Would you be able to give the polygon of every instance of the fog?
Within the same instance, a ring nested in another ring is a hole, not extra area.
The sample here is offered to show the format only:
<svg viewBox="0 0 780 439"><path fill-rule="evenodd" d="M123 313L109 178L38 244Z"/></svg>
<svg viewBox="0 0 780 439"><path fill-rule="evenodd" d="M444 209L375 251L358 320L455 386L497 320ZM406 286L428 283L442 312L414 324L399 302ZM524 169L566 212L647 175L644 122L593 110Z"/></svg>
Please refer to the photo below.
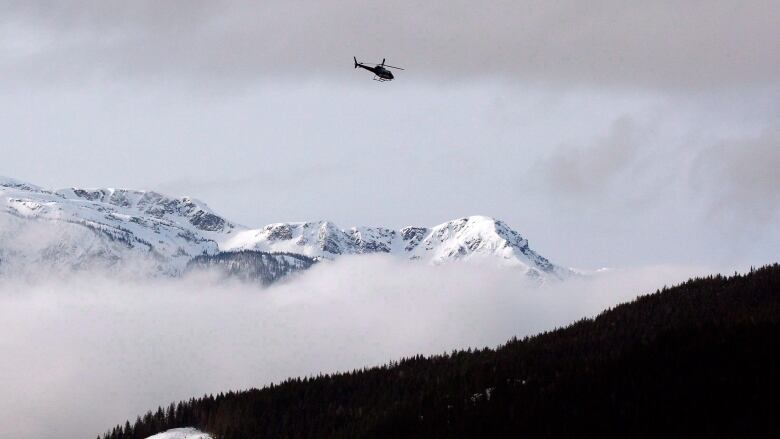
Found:
<svg viewBox="0 0 780 439"><path fill-rule="evenodd" d="M319 265L288 282L265 289L205 275L176 280L117 280L90 272L55 280L39 281L0 279L0 353L0 437L28 438L57 437L94 437L112 426L163 404L204 394L260 386L289 377L339 371L375 365L417 353L434 354L461 348L499 345L514 335L521 336L560 326L655 289L710 270L703 267L656 266L613 271L581 279L541 286L530 284L513 270L461 265L426 267L377 256L362 256Z"/></svg>

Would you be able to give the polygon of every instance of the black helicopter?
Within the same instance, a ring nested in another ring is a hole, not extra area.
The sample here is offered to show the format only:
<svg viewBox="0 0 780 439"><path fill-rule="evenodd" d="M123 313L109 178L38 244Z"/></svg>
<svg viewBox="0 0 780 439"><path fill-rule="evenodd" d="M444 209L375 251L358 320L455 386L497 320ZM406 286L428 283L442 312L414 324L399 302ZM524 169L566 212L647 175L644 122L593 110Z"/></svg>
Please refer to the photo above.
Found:
<svg viewBox="0 0 780 439"><path fill-rule="evenodd" d="M359 67L367 70L373 72L375 76L374 80L381 81L390 81L394 79L393 73L386 69L391 68L401 70L405 70L402 68L396 67L385 64L385 59L383 59L381 64L377 64L374 68L357 61L355 56L353 57L354 61L354 66L356 69Z"/></svg>

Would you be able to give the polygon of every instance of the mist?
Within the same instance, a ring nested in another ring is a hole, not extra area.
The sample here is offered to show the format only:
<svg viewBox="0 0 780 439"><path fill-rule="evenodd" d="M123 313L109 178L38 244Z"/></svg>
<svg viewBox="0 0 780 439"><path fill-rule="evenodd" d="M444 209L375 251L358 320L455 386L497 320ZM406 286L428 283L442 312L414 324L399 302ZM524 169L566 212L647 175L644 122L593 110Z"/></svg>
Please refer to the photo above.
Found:
<svg viewBox="0 0 780 439"><path fill-rule="evenodd" d="M264 289L203 274L176 280L114 280L109 276L86 272L64 278L39 281L0 279L0 347L4 355L0 359L0 437L31 438L52 437L93 437L112 426L164 404L209 393L263 386L289 377L314 375L380 364L414 354L434 354L467 347L497 346L511 337L529 335L564 325L668 284L710 271L703 267L658 266L615 271L565 282L537 286L512 270L459 264L436 267L421 266L381 256L362 256L321 264L290 281Z"/></svg>

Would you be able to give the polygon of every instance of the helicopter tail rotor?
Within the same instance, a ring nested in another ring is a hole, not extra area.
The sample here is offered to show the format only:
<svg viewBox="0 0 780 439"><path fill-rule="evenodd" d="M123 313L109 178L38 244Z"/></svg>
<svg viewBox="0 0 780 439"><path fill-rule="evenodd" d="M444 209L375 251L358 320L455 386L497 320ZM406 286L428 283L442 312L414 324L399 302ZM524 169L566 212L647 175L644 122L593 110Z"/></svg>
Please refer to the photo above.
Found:
<svg viewBox="0 0 780 439"><path fill-rule="evenodd" d="M353 56L354 64L354 68L357 69L358 67L358 63L355 56L354 58Z"/></svg>

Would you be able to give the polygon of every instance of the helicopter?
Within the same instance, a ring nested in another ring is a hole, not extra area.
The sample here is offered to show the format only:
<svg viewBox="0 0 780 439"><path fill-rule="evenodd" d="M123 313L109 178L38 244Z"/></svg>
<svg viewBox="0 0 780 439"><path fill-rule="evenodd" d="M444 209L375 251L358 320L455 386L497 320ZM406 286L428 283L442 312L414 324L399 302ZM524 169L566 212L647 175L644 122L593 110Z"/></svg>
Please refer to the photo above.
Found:
<svg viewBox="0 0 780 439"><path fill-rule="evenodd" d="M377 64L373 67L368 66L363 63L357 61L355 56L353 57L355 70L359 67L365 69L374 73L375 75L374 80L381 81L390 81L394 79L393 73L386 69L391 68L401 70L405 70L402 68L396 67L385 64L385 59L382 60L381 64Z"/></svg>

